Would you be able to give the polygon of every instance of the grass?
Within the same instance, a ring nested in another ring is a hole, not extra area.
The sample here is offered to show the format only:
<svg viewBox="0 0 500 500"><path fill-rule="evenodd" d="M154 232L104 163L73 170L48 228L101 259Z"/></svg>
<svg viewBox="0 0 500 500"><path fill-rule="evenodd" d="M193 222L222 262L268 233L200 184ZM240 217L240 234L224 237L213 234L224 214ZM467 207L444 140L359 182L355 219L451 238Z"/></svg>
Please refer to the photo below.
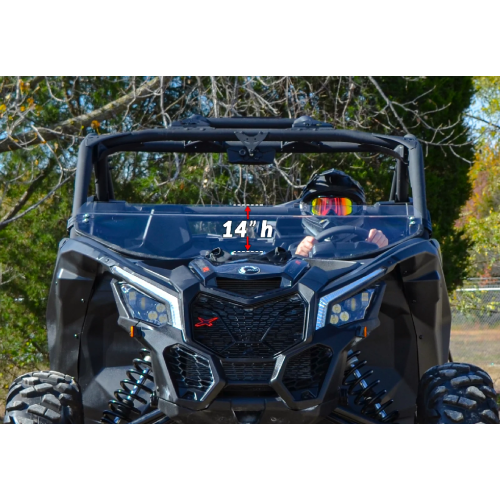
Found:
<svg viewBox="0 0 500 500"><path fill-rule="evenodd" d="M488 373L492 378L497 392L500 393L500 329L495 330L469 330L465 331L457 330L452 331L450 348L454 361L470 363L478 366Z"/></svg>

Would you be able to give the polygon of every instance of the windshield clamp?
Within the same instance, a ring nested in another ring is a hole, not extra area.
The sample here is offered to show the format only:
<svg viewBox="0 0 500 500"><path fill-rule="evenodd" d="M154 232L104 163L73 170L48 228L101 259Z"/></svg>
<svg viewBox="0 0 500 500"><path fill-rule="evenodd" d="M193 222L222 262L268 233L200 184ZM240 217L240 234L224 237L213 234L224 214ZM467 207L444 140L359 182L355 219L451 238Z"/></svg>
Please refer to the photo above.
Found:
<svg viewBox="0 0 500 500"><path fill-rule="evenodd" d="M67 232L69 233L74 226L75 225L76 217L77 216L72 216L68 219L67 224Z"/></svg>
<svg viewBox="0 0 500 500"><path fill-rule="evenodd" d="M309 116L302 116L298 118L293 122L292 128L314 128L312 129L321 128L334 128L332 124L316 120Z"/></svg>

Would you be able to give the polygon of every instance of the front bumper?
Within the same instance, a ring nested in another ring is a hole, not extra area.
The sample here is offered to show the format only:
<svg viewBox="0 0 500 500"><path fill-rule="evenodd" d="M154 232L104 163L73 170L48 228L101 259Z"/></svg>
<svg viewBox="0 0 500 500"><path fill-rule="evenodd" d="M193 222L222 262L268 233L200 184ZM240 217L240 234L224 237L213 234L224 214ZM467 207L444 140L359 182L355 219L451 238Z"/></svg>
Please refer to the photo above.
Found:
<svg viewBox="0 0 500 500"><path fill-rule="evenodd" d="M332 412L336 405L336 401L331 401L301 410L291 410L281 399L261 398L235 398L230 400L220 399L214 400L210 406L204 410L195 411L165 400L159 400L159 409L171 419L177 423L222 424L307 424L321 423Z"/></svg>

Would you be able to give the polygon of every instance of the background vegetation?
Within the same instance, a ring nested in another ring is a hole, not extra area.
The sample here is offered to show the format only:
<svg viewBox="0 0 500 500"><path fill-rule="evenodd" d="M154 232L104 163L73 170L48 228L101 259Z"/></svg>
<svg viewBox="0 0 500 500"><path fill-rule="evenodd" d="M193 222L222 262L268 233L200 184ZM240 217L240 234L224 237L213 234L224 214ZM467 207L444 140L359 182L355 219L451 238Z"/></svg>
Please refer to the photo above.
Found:
<svg viewBox="0 0 500 500"><path fill-rule="evenodd" d="M472 134L476 147L474 162L469 172L469 179L472 186L472 194L463 209L456 226L463 230L468 243L467 275L471 277L496 278L500 277L500 153L499 145L500 133L500 77L475 77L475 99L467 117L470 121ZM496 300L484 300L480 293L462 291L459 295L454 295L454 303L463 314L500 313L500 302Z"/></svg>
<svg viewBox="0 0 500 500"><path fill-rule="evenodd" d="M270 116L297 117L305 114L333 123L336 127L397 135L414 134L423 144L426 157L427 193L435 237L441 242L448 286L453 290L467 273L498 273L498 205L500 201L496 171L498 167L497 135L499 82L494 79L475 79L468 77L116 77L0 77L0 262L3 270L0 288L0 378L0 385L8 385L12 372L48 363L45 327L46 300L59 241L64 237L71 208L75 161L80 140L89 133L99 134L167 126L174 120L194 113L209 116ZM225 157L200 155L189 158L177 154L166 157L134 154L116 156L114 174L118 198L187 203L275 203L294 199L313 172L336 165L362 182L371 200L387 198L390 186L392 162L379 155L345 155L334 163L333 158L285 155L269 167L243 167L225 164Z"/></svg>

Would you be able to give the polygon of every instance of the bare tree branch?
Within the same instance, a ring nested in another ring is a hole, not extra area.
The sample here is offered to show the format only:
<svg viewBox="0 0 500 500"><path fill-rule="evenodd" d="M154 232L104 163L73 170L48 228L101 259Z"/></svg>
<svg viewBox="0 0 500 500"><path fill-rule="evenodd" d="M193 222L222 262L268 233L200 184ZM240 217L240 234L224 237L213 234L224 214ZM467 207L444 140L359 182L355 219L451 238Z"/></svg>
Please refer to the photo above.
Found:
<svg viewBox="0 0 500 500"><path fill-rule="evenodd" d="M156 77L151 80L146 82L137 89L102 107L89 113L84 114L61 122L50 129L39 127L44 133L44 139L48 141L52 140L61 135L79 135L82 129L91 125L93 121L100 122L111 118L117 115L127 108L132 102L148 97L160 84L160 77ZM41 140L40 136L35 133L30 133L17 134L15 137L9 137L0 143L0 153L20 149L24 147L39 144Z"/></svg>
<svg viewBox="0 0 500 500"><path fill-rule="evenodd" d="M9 224L21 218L28 213L35 209L54 194L57 190L73 178L74 174L72 174L62 181L57 184L49 193L33 205L24 211L13 217L12 218L0 221L0 230L4 228Z"/></svg>
<svg viewBox="0 0 500 500"><path fill-rule="evenodd" d="M3 225L7 225L9 220L13 218L26 204L28 202L32 195L52 170L48 167L43 170L41 174L34 179L26 190L16 203L2 219L0 219L0 229Z"/></svg>
<svg viewBox="0 0 500 500"><path fill-rule="evenodd" d="M463 115L465 116L485 123L491 126L500 130L500 125L496 124L493 123L480 117L468 114Z"/></svg>
<svg viewBox="0 0 500 500"><path fill-rule="evenodd" d="M406 134L410 134L410 133L407 128L403 121L396 111L391 100L387 97L376 80L371 76L368 76L369 79L375 87L381 96L386 102L389 107L393 113L398 122L402 128L406 133Z"/></svg>

